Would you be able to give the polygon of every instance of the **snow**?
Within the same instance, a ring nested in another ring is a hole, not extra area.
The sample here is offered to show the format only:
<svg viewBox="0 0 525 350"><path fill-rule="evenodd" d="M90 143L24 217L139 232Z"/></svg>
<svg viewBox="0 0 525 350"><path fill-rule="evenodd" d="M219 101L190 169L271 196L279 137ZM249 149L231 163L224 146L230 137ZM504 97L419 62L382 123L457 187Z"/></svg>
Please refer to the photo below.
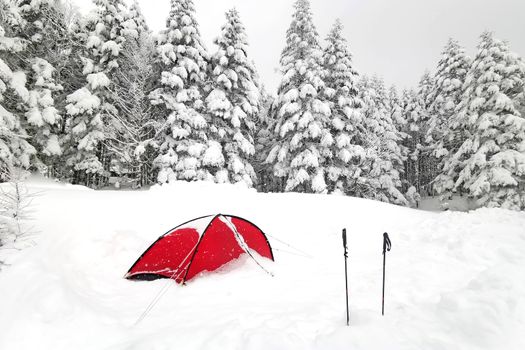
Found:
<svg viewBox="0 0 525 350"><path fill-rule="evenodd" d="M98 72L100 73L96 73L88 74L86 79L90 85L92 90L94 90L100 87L107 87L110 85L110 81L106 74L102 72Z"/></svg>
<svg viewBox="0 0 525 350"><path fill-rule="evenodd" d="M102 46L102 51L104 52L109 51L114 56L118 56L120 52L121 48L121 46L114 41L112 40L105 42Z"/></svg>
<svg viewBox="0 0 525 350"><path fill-rule="evenodd" d="M220 144L218 142L214 141L210 141L209 146L206 150L203 157L203 160L202 160L205 165L215 166L219 166L223 165L225 160L223 155L222 152L222 148Z"/></svg>
<svg viewBox="0 0 525 350"><path fill-rule="evenodd" d="M259 194L242 186L179 182L145 191L93 191L80 187L33 179L28 189L39 193L34 202L33 224L39 231L34 245L19 252L10 250L0 251L0 257L9 264L0 273L0 330L0 348L5 350L44 349L207 349L217 346L224 349L524 349L525 339L521 333L525 326L525 284L522 277L525 245L525 214L497 209L483 209L468 213L451 212L435 213L413 210L372 201L336 196L289 194ZM133 282L122 279L128 268L154 240L171 228L193 218L216 213L236 214L253 221L267 233L276 258L275 263L256 257L275 277L270 276L246 256L217 272L198 277L183 287L171 281ZM343 226L349 230L349 274L351 327L345 327L343 262L340 233ZM386 317L380 317L382 252L382 234L389 231L394 248L387 257ZM142 322L134 324L152 300L167 283L169 289Z"/></svg>
<svg viewBox="0 0 525 350"><path fill-rule="evenodd" d="M95 109L99 107L101 102L99 98L91 93L87 88L81 88L68 96L67 101L71 103L65 107L69 115L76 115L80 114L84 112L91 112Z"/></svg>
<svg viewBox="0 0 525 350"><path fill-rule="evenodd" d="M27 101L29 98L29 93L26 87L26 84L27 80L26 75L22 72L13 72L12 77L10 82L11 88L15 90L17 94L21 97L23 101Z"/></svg>
<svg viewBox="0 0 525 350"><path fill-rule="evenodd" d="M11 80L13 72L12 71L6 63L1 59L0 60L0 80L2 80L8 82Z"/></svg>
<svg viewBox="0 0 525 350"><path fill-rule="evenodd" d="M49 155L61 155L62 151L58 137L55 135L51 135L48 140L46 146L44 150L44 154Z"/></svg>

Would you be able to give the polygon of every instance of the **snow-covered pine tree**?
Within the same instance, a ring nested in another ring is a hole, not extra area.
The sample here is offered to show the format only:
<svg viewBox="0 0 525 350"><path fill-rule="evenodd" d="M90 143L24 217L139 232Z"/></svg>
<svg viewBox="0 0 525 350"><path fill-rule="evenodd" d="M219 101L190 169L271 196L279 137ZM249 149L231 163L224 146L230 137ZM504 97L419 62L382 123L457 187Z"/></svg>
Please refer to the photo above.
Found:
<svg viewBox="0 0 525 350"><path fill-rule="evenodd" d="M413 136L416 136L419 150L418 164L420 177L419 181L420 187L418 192L422 195L430 195L432 191L432 182L437 174L436 171L437 165L435 159L432 155L433 152L432 145L427 142L427 136L430 122L433 118L433 114L431 106L434 100L432 94L435 84L433 75L428 71L426 71L419 82L418 91L418 96L421 109L421 114L419 119L418 134Z"/></svg>
<svg viewBox="0 0 525 350"><path fill-rule="evenodd" d="M457 151L449 160L444 169L450 180L444 183L444 188L462 192L477 200L480 205L490 207L499 207L517 210L525 210L525 119L517 109L517 98L522 93L525 76L525 67L523 61L515 54L510 51L507 43L494 38L492 33L486 32L482 34L479 49L464 84L463 91L463 101L459 107L456 121L459 128L464 128L467 137ZM456 173L458 174L457 181L453 182Z"/></svg>
<svg viewBox="0 0 525 350"><path fill-rule="evenodd" d="M220 36L214 41L218 48L211 61L211 68L212 90L206 99L206 104L208 111L211 115L209 141L215 143L222 153L223 164L219 164L212 170L216 182L244 183L248 186L252 187L256 179L256 175L252 164L255 151L253 136L255 126L254 122L258 116L260 108L260 85L254 64L248 57L248 41L245 29L235 8L226 13L227 22L222 28Z"/></svg>
<svg viewBox="0 0 525 350"><path fill-rule="evenodd" d="M409 189L411 193L421 193L421 172L420 163L422 147L421 140L423 134L421 130L422 121L425 117L425 112L421 104L421 100L418 94L414 89L409 90L404 90L402 96L402 109L403 119L405 120L403 132L405 136L403 139L402 145L407 152L404 162L404 190L408 193Z"/></svg>
<svg viewBox="0 0 525 350"><path fill-rule="evenodd" d="M21 14L26 23L20 34L28 44L23 54L23 67L27 74L28 86L30 94L23 124L29 135L32 144L37 150L35 166L46 173L54 174L51 168L53 164L62 153L59 137L61 116L55 102L62 88L57 79L56 69L52 64L57 63L66 56L67 29L63 14L60 9L56 0L23 0L19 3Z"/></svg>
<svg viewBox="0 0 525 350"><path fill-rule="evenodd" d="M273 175L273 166L266 162L269 153L275 144L276 135L274 131L276 123L274 117L276 113L273 113L274 97L268 93L263 85L261 85L260 97L261 96L259 113L255 122L255 131L254 135L255 149L256 150L254 167L257 177L257 189L262 192L275 192L279 190L278 178Z"/></svg>
<svg viewBox="0 0 525 350"><path fill-rule="evenodd" d="M87 56L86 47L88 32L86 28L87 18L80 16L75 8L68 2L58 2L59 9L62 14L62 18L67 29L64 35L61 45L61 49L53 52L57 54L54 59L49 59L55 69L56 80L62 86L62 90L55 93L55 106L59 111L61 117L58 128L59 132L58 136L62 151L62 156L49 158L48 160L53 160L53 165L49 167L49 175L67 181L73 181L74 165L69 163L68 159L77 152L77 140L71 136L71 126L73 117L69 115L66 108L69 104L68 97L86 85L86 78L83 71L84 67L85 57Z"/></svg>
<svg viewBox="0 0 525 350"><path fill-rule="evenodd" d="M88 31L85 46L87 55L83 59L84 65L83 72L88 84L66 97L69 103L66 107L67 113L71 118L70 129L70 143L74 145L67 156L67 164L74 169L73 182L99 187L107 184L109 178L110 162L110 155L106 146L105 141L113 132L114 119L119 117L119 112L115 107L110 87L115 73L118 69L120 52L125 39L123 33L125 29L126 11L123 0L95 0L96 10L90 17L84 29Z"/></svg>
<svg viewBox="0 0 525 350"><path fill-rule="evenodd" d="M160 154L155 161L159 171L158 178L158 183L164 183L180 180L192 181L197 180L212 180L213 176L208 169L219 166L224 162L220 148L215 142L208 143L208 124L203 114L204 110L204 89L207 82L207 67L208 55L203 45L195 15L195 8L192 0L171 0L171 9L167 23L167 28L161 32L157 45L157 63L161 72L160 85L151 95L152 102L156 106L156 113L163 116L166 125L158 140Z"/></svg>
<svg viewBox="0 0 525 350"><path fill-rule="evenodd" d="M363 197L406 206L407 202L400 190L402 187L401 178L403 163L403 155L399 144L401 140L401 134L397 129L389 110L388 94L382 79L378 77L369 78L364 75L358 84L363 104L364 125L366 129L368 144L366 148L369 166L367 172L365 186L366 191Z"/></svg>
<svg viewBox="0 0 525 350"><path fill-rule="evenodd" d="M332 113L331 118L330 131L334 139L332 150L331 163L328 168L327 179L329 191L355 195L356 191L355 187L363 171L363 165L365 158L365 151L363 147L366 137L362 124L362 102L359 98L356 86L358 75L353 67L352 58L347 42L343 35L343 26L340 20L337 20L331 30L326 40L327 44L325 48L323 60L325 72L326 94Z"/></svg>
<svg viewBox="0 0 525 350"><path fill-rule="evenodd" d="M125 23L125 29L123 33L126 37L139 38L142 33L146 33L150 32L149 28L146 21L139 4L138 0L133 0L130 7L127 15L127 19Z"/></svg>
<svg viewBox="0 0 525 350"><path fill-rule="evenodd" d="M410 141L408 131L408 120L406 117L405 110L408 93L405 89L400 96L396 87L391 85L388 98L390 115L399 136L397 143L400 150L400 158L403 162L399 171L402 185L401 190L411 207L417 207L420 197L415 188L409 182L406 166L409 158L409 148L408 146Z"/></svg>
<svg viewBox="0 0 525 350"><path fill-rule="evenodd" d="M16 167L29 168L32 156L37 151L27 141L27 134L21 123L23 113L29 99L29 92L26 87L26 75L20 71L18 55L24 50L27 43L21 38L15 35L23 28L24 23L16 3L10 0L1 0L0 5L0 174L7 174L9 169ZM7 180L4 178L0 178L0 180Z"/></svg>
<svg viewBox="0 0 525 350"><path fill-rule="evenodd" d="M473 61L466 55L464 47L463 49L455 39L450 39L444 49L435 74L433 89L430 94L432 117L430 120L427 136L427 142L432 145L434 155L437 159L441 159L451 152L455 153L459 145L454 145L449 133L451 120L455 112L455 108L460 104L462 96L462 88L468 71Z"/></svg>
<svg viewBox="0 0 525 350"><path fill-rule="evenodd" d="M392 85L388 91L388 109L390 113L391 118L399 132L401 132L402 127L399 127L405 124L405 121L403 117L402 102L400 97L396 86Z"/></svg>
<svg viewBox="0 0 525 350"><path fill-rule="evenodd" d="M154 87L156 75L153 66L155 46L151 33L148 29L137 1L132 3L125 25L124 35L126 40L122 47L120 54L119 69L115 72L113 89L115 106L120 112L119 117L114 120L114 133L107 143L110 150L113 155L112 164L112 170L120 177L119 184L125 182L134 187L140 187L156 182L152 166L155 156L155 142L156 130L162 129L154 116L149 96Z"/></svg>
<svg viewBox="0 0 525 350"><path fill-rule="evenodd" d="M292 191L322 193L327 192L326 176L327 166L330 162L331 152L331 147L334 141L330 131L330 106L324 95L325 85L323 80L322 55L317 32L313 22L309 0L295 0L293 19L287 32L286 45L281 55L281 71L283 76L278 91L275 109L277 122L276 131L278 135L277 143L269 154L267 161L274 165L274 174L285 181L285 191Z"/></svg>
<svg viewBox="0 0 525 350"><path fill-rule="evenodd" d="M427 143L432 147L432 156L437 160L436 176L434 183L434 189L439 192L451 181L455 183L457 179L457 173L452 180L442 172L451 156L456 153L465 139L464 130L453 123L457 108L460 104L462 100L462 89L468 72L471 66L472 62L458 42L453 39L449 39L437 68L435 76L435 81L434 88L431 94L432 104L431 106L432 116L427 134Z"/></svg>
<svg viewBox="0 0 525 350"><path fill-rule="evenodd" d="M407 191L413 186L418 194L429 194L434 175L435 161L431 155L432 151L426 140L427 133L429 122L431 118L430 107L432 101L430 95L433 84L433 79L430 73L426 72L421 79L417 90L404 91L402 99L403 113L405 121L404 128L402 131L405 136L403 137L402 146L406 151L404 162L405 175L404 180L404 190ZM413 189L410 193L414 193Z"/></svg>
<svg viewBox="0 0 525 350"><path fill-rule="evenodd" d="M405 197L400 191L402 187L401 178L403 171L403 161L404 157L402 149L399 145L402 139L402 134L397 128L389 109L388 91L386 89L384 79L377 77L372 77L372 84L375 94L377 110L379 119L380 129L380 162L376 162L372 168L372 174L376 175L376 182L375 186L378 191L375 199L385 202L401 205L407 205Z"/></svg>

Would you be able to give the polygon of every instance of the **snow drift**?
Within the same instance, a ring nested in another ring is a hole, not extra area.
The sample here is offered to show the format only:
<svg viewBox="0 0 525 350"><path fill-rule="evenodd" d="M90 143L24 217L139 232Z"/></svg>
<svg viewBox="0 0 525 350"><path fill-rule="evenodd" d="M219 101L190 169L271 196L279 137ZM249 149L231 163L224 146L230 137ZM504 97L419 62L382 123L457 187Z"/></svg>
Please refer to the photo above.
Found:
<svg viewBox="0 0 525 350"><path fill-rule="evenodd" d="M34 225L40 230L34 246L18 252L4 249L0 256L11 265L0 272L0 350L68 349L113 349L117 350L194 349L502 349L525 349L525 282L523 278L525 239L525 213L488 209L467 213L429 213L370 201L338 196L288 194L260 194L238 186L201 183L181 183L134 192L94 191L79 187L32 180L30 190L40 193L34 203ZM234 269L229 266L179 287L175 281L143 321L135 325L136 321L167 281L131 282L122 278L130 265L157 237L176 224L195 217L218 212L234 213L252 219L267 233L275 255L275 263L260 259L276 277L270 277L248 258L237 260ZM343 247L340 234L343 227L348 228L350 253L349 268L351 327L345 327ZM387 260L386 317L380 317L381 298L382 234L389 231L394 247Z"/></svg>

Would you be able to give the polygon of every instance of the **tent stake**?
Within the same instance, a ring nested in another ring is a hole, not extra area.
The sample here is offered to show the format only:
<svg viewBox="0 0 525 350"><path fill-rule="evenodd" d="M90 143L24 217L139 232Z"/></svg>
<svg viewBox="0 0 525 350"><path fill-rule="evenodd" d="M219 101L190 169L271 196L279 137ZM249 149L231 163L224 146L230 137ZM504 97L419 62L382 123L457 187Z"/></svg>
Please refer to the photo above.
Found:
<svg viewBox="0 0 525 350"><path fill-rule="evenodd" d="M345 269L345 276L346 296L346 322L348 327L349 325L349 303L348 298L349 300L348 293L348 286L347 267L348 251L347 246L347 242L346 229L343 229L342 234L344 251Z"/></svg>

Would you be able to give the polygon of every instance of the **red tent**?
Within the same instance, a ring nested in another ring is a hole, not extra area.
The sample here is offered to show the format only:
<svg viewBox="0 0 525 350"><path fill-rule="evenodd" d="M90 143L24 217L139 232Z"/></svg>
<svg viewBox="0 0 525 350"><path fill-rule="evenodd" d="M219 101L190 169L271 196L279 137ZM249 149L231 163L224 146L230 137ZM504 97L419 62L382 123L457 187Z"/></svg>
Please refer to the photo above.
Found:
<svg viewBox="0 0 525 350"><path fill-rule="evenodd" d="M179 283L184 283L204 271L214 271L229 262L238 258L241 254L246 253L253 257L253 252L257 252L261 256L274 260L271 247L264 233L254 224L242 218L236 216L219 214L215 216L207 216L195 219L178 226L162 236L148 248L129 270L125 277L134 280L154 280L160 278L173 278Z"/></svg>

